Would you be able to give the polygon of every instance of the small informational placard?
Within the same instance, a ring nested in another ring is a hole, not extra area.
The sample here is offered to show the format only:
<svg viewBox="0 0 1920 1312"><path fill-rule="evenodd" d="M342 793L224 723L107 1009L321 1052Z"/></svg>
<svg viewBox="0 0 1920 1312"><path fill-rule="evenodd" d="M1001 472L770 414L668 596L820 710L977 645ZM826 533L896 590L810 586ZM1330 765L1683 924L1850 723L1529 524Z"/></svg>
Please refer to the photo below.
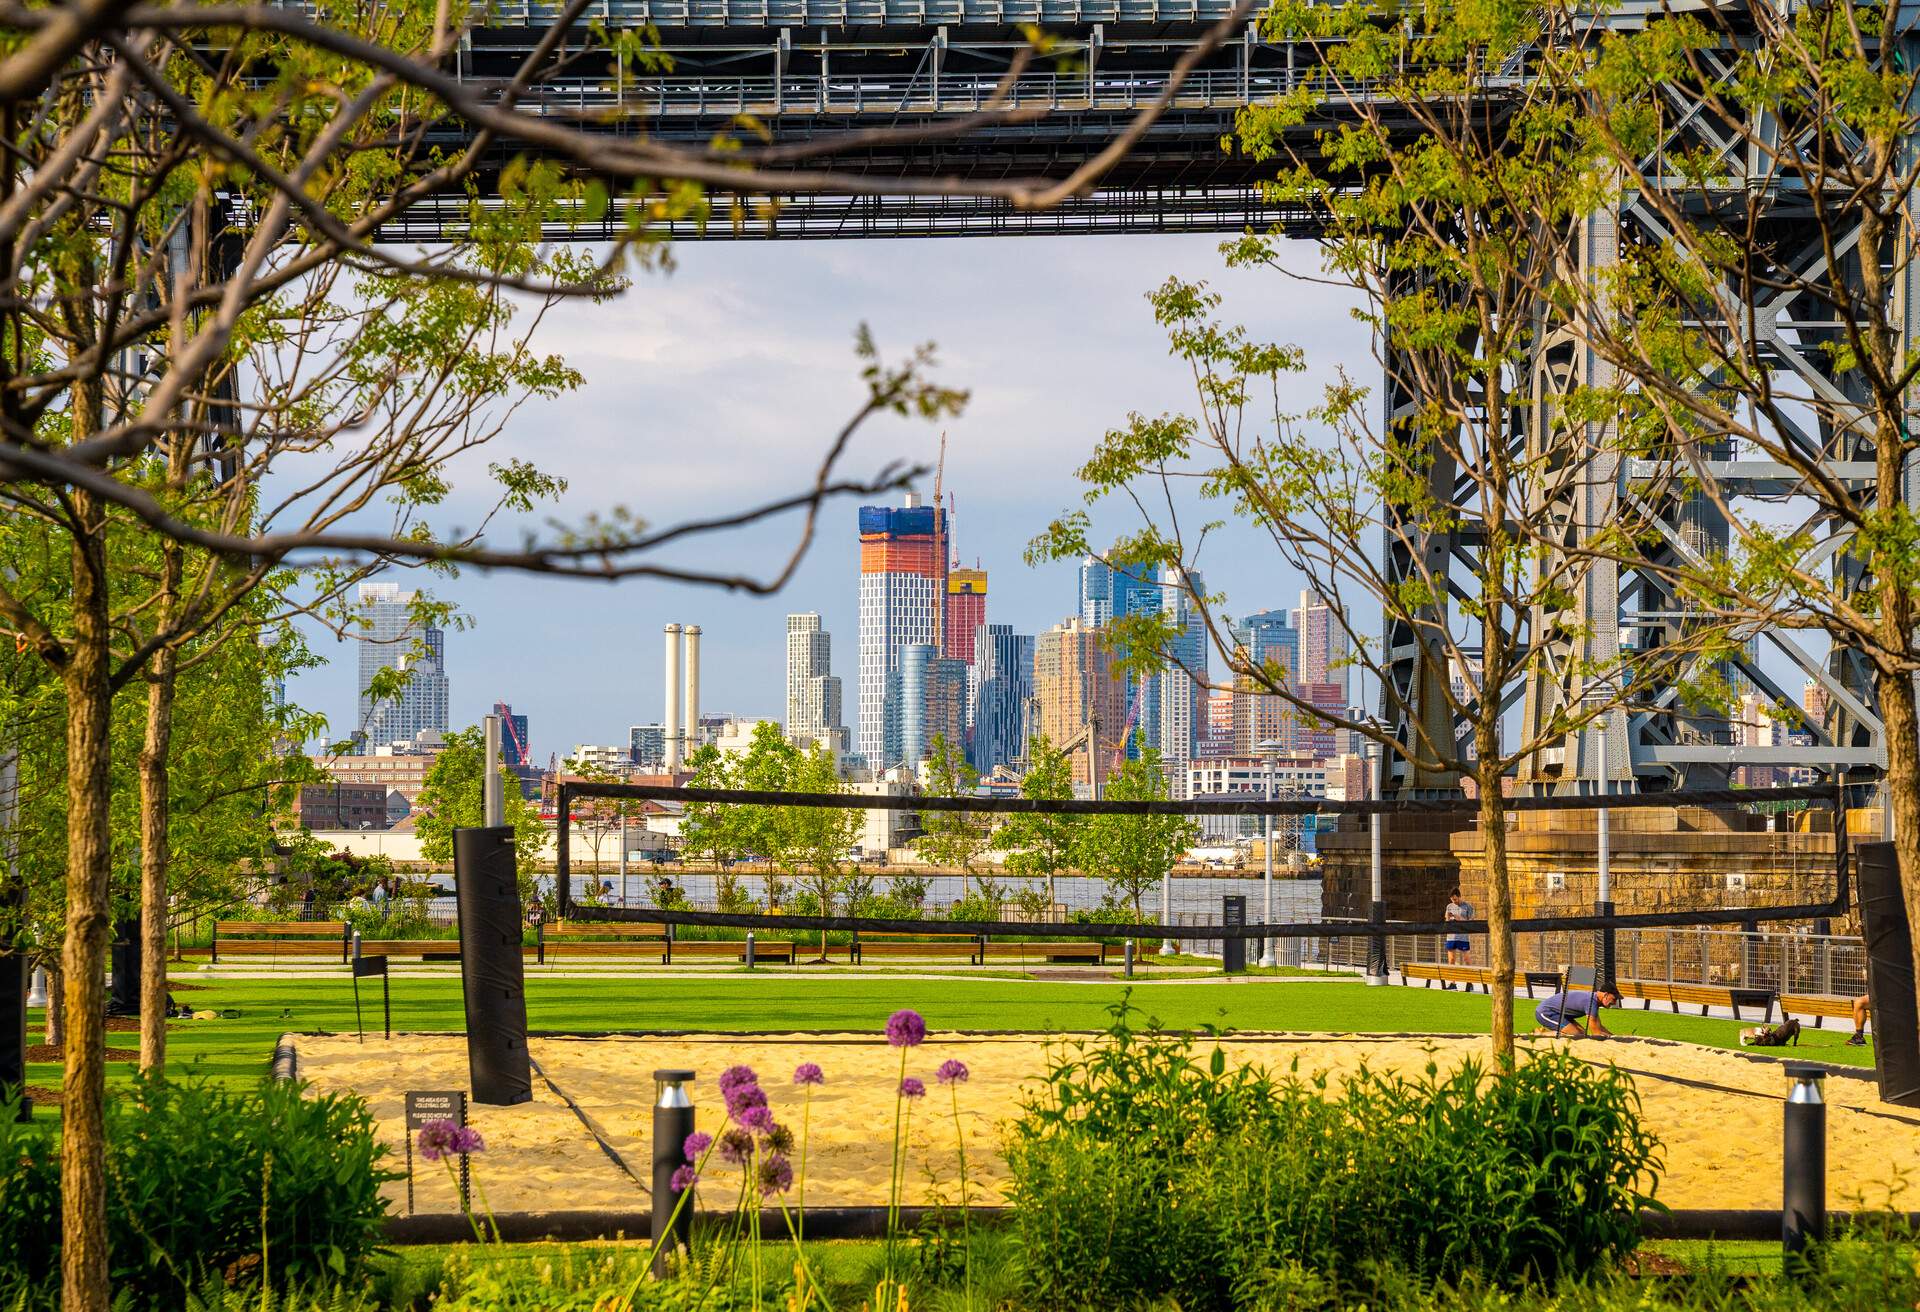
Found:
<svg viewBox="0 0 1920 1312"><path fill-rule="evenodd" d="M404 1115L406 1130L407 1205L409 1215L414 1212L414 1183L413 1144L415 1135L428 1124L448 1120L460 1126L466 1126L467 1092L460 1090L442 1091L407 1091L404 1095ZM460 1189L462 1210L471 1211L468 1157L463 1151L460 1155Z"/></svg>
<svg viewBox="0 0 1920 1312"><path fill-rule="evenodd" d="M435 1121L449 1120L461 1125L465 1125L466 1097L465 1091L410 1091L405 1094L405 1114L406 1126L410 1134Z"/></svg>

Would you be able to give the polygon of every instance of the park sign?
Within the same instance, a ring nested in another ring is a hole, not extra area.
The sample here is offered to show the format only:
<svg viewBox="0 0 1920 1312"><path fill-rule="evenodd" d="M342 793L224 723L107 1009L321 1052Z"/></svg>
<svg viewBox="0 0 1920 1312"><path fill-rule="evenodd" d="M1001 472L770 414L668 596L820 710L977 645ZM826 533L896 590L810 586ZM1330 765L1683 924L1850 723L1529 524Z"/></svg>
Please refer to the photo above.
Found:
<svg viewBox="0 0 1920 1312"><path fill-rule="evenodd" d="M464 1091L409 1091L404 1094L405 1124L410 1135L430 1123L438 1121L451 1121L458 1125L466 1124L466 1095Z"/></svg>

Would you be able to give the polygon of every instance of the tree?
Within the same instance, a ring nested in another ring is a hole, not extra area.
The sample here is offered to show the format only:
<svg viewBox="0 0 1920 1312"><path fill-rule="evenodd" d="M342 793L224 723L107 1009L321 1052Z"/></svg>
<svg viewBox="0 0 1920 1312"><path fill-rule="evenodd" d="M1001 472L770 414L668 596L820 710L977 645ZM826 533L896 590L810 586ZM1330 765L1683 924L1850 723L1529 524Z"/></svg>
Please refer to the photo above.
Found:
<svg viewBox="0 0 1920 1312"><path fill-rule="evenodd" d="M1583 38L1546 51L1540 71L1595 154L1595 167L1647 218L1638 232L1629 224L1592 277L1559 279L1551 286L1571 341L1595 360L1597 381L1573 392L1570 404L1619 413L1645 467L1670 470L1696 499L1699 533L1649 544L1640 564L1663 588L1745 636L1766 639L1825 685L1828 722L1806 726L1817 742L1848 750L1883 741L1894 844L1909 924L1920 951L1920 705L1920 519L1912 502L1913 398L1920 358L1913 350L1914 200L1920 165L1910 146L1920 128L1916 76L1892 6L1843 0L1792 6L1765 0L1732 13L1663 14L1637 32L1582 31L1571 11L1542 5L1542 13ZM1742 481L1732 460L1772 467L1769 479ZM1805 633L1832 644L1825 661L1797 645Z"/></svg>
<svg viewBox="0 0 1920 1312"><path fill-rule="evenodd" d="M740 843L739 807L729 804L689 802L685 808L681 832L682 852L688 856L698 853L708 858L718 873L747 849ZM737 787L738 757L721 751L714 743L703 743L688 757L689 787L705 789L729 789Z"/></svg>
<svg viewBox="0 0 1920 1312"><path fill-rule="evenodd" d="M1142 896L1168 876L1176 863L1200 839L1200 825L1189 817L1174 815L1101 815L1088 816L1079 844L1079 866L1107 881L1110 899L1116 897L1128 904L1136 921L1143 919ZM1115 801L1165 801L1172 796L1158 749L1142 743L1136 758L1125 760L1108 782L1104 798Z"/></svg>
<svg viewBox="0 0 1920 1312"><path fill-rule="evenodd" d="M998 844L1007 851L1006 865L1009 871L1026 880L1044 880L1049 909L1058 906L1057 875L1071 868L1086 820L1081 816L1052 813L1014 813L1002 825L997 836ZM1021 782L1021 797L1038 801L1065 801L1074 798L1071 754L1055 748L1045 734L1034 734L1028 745L1029 767Z"/></svg>
<svg viewBox="0 0 1920 1312"><path fill-rule="evenodd" d="M453 860L453 830L484 825L483 774L485 755L484 729L477 725L449 733L444 747L428 770L413 809L423 858L446 865ZM547 839L547 828L534 804L523 795L519 779L503 765L496 766L502 785L504 821L512 829L517 881L523 903L538 897L536 868Z"/></svg>
<svg viewBox="0 0 1920 1312"><path fill-rule="evenodd" d="M1271 196L1321 216L1323 278L1351 292L1372 331L1388 377L1385 405L1342 373L1304 415L1290 411L1285 394L1308 360L1301 348L1258 341L1217 317L1218 297L1203 286L1171 279L1149 298L1174 354L1191 368L1197 400L1192 415L1139 416L1106 435L1080 473L1090 505L1113 496L1144 521L1106 556L1112 564L1193 576L1213 522L1193 533L1183 516L1187 488L1225 510L1326 600L1349 640L1352 664L1375 678L1386 723L1328 713L1303 696L1277 662L1254 662L1233 638L1221 601L1186 585L1214 646L1237 681L1314 719L1381 742L1399 788L1436 791L1472 787L1487 876L1493 1052L1511 1061L1514 963L1504 780L1517 772L1528 787L1558 788L1558 769L1546 759L1599 717L1655 708L1634 701L1638 688L1671 688L1704 701L1725 688L1714 672L1735 642L1723 626L1702 625L1655 649L1599 650L1582 609L1608 596L1622 559L1655 532L1668 479L1652 479L1647 500L1608 503L1598 515L1583 496L1597 459L1617 459L1631 431L1602 409L1561 407L1546 393L1558 319L1538 290L1553 270L1577 269L1580 225L1610 193L1553 88L1527 80L1487 97L1502 68L1526 66L1539 41L1541 11L1525 0L1469 0L1382 24L1375 6L1281 4L1266 21L1270 37L1311 46L1318 78L1274 104L1250 107L1239 118L1239 148L1277 166ZM1174 636L1164 615L1119 619L1110 636L1136 662L1165 666ZM1029 552L1044 559L1090 555L1086 510L1059 517ZM1285 271L1272 235L1233 242L1230 260ZM1327 96L1343 106L1339 131L1312 130ZM1517 727L1504 710L1517 683L1530 694ZM1384 619L1379 635L1358 627L1374 606Z"/></svg>
<svg viewBox="0 0 1920 1312"><path fill-rule="evenodd" d="M969 896L977 864L992 842L991 818L984 812L929 810L922 813L923 834L913 844L934 867L958 871L963 880L963 897ZM926 763L926 795L934 797L961 797L971 795L978 783L978 774L969 763L961 746L950 741L945 734L935 734ZM998 885L982 878L982 893L998 904Z"/></svg>
<svg viewBox="0 0 1920 1312"><path fill-rule="evenodd" d="M778 807L777 827L780 834L780 865L797 875L800 884L817 899L820 916L834 916L838 899L853 892L846 865L847 853L863 831L864 817L858 810L808 807ZM793 792L839 794L845 790L832 751L817 743L806 752L795 751L785 788ZM826 960L827 934L821 930L821 961Z"/></svg>
<svg viewBox="0 0 1920 1312"><path fill-rule="evenodd" d="M573 805L573 823L593 851L593 867L596 874L600 871L600 851L606 840L616 834L624 834L629 823L644 814L644 805L637 800L626 798L582 798ZM582 760L569 759L565 765L565 770L587 783L606 784L622 782L621 777L608 768Z"/></svg>

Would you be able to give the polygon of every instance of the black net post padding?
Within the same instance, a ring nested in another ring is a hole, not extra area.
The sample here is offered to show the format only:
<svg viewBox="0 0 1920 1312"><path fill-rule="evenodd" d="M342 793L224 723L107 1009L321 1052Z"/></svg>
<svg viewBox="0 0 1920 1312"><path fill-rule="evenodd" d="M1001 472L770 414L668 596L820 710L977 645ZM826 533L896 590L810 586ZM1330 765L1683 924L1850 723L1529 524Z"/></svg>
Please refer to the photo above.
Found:
<svg viewBox="0 0 1920 1312"><path fill-rule="evenodd" d="M1892 842L1862 843L1859 854L1860 901L1869 972L1868 989L1871 1000L1875 1059L1881 1099L1899 1106L1920 1106L1920 1016L1916 1015L1914 961L1909 923L1900 883L1898 863Z"/></svg>
<svg viewBox="0 0 1920 1312"><path fill-rule="evenodd" d="M521 909L511 826L454 829L453 838L462 981L472 1099L483 1105L512 1105L532 1100L521 940Z"/></svg>
<svg viewBox="0 0 1920 1312"><path fill-rule="evenodd" d="M564 921L571 912L570 881L570 810L573 785L563 780L557 787L556 880L556 903L559 917Z"/></svg>
<svg viewBox="0 0 1920 1312"><path fill-rule="evenodd" d="M27 999L29 991L29 956L16 944L10 941L0 946L0 1099L18 1095L22 1100L22 1118L30 1113L30 1105L25 1099L27 1038Z"/></svg>

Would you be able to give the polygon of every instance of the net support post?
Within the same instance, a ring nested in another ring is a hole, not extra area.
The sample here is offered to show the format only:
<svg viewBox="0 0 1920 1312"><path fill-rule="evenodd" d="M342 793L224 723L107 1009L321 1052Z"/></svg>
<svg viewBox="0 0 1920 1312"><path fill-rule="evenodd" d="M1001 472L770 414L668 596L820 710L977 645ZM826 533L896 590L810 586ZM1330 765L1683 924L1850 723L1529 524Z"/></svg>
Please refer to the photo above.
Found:
<svg viewBox="0 0 1920 1312"><path fill-rule="evenodd" d="M692 1070L663 1069L655 1071L656 1093L653 1116L651 1243L653 1248L651 1269L656 1276L665 1276L672 1253L686 1250L690 1243L693 1215L693 1199L687 1198L683 1205L681 1193L674 1190L674 1177L685 1162L683 1145L695 1129L695 1111L687 1087L697 1077Z"/></svg>
<svg viewBox="0 0 1920 1312"><path fill-rule="evenodd" d="M1386 937L1382 935L1369 936L1367 952L1367 964L1365 980L1369 986L1385 986L1389 981L1389 969ZM1375 890L1376 895L1369 905L1369 923L1376 926L1384 926L1386 919L1386 906Z"/></svg>
<svg viewBox="0 0 1920 1312"><path fill-rule="evenodd" d="M1784 1068L1790 1086L1783 1112L1783 1184L1782 1229L1783 1257L1787 1274L1807 1274L1826 1235L1826 1108L1823 1095L1824 1070L1812 1064L1790 1063Z"/></svg>

